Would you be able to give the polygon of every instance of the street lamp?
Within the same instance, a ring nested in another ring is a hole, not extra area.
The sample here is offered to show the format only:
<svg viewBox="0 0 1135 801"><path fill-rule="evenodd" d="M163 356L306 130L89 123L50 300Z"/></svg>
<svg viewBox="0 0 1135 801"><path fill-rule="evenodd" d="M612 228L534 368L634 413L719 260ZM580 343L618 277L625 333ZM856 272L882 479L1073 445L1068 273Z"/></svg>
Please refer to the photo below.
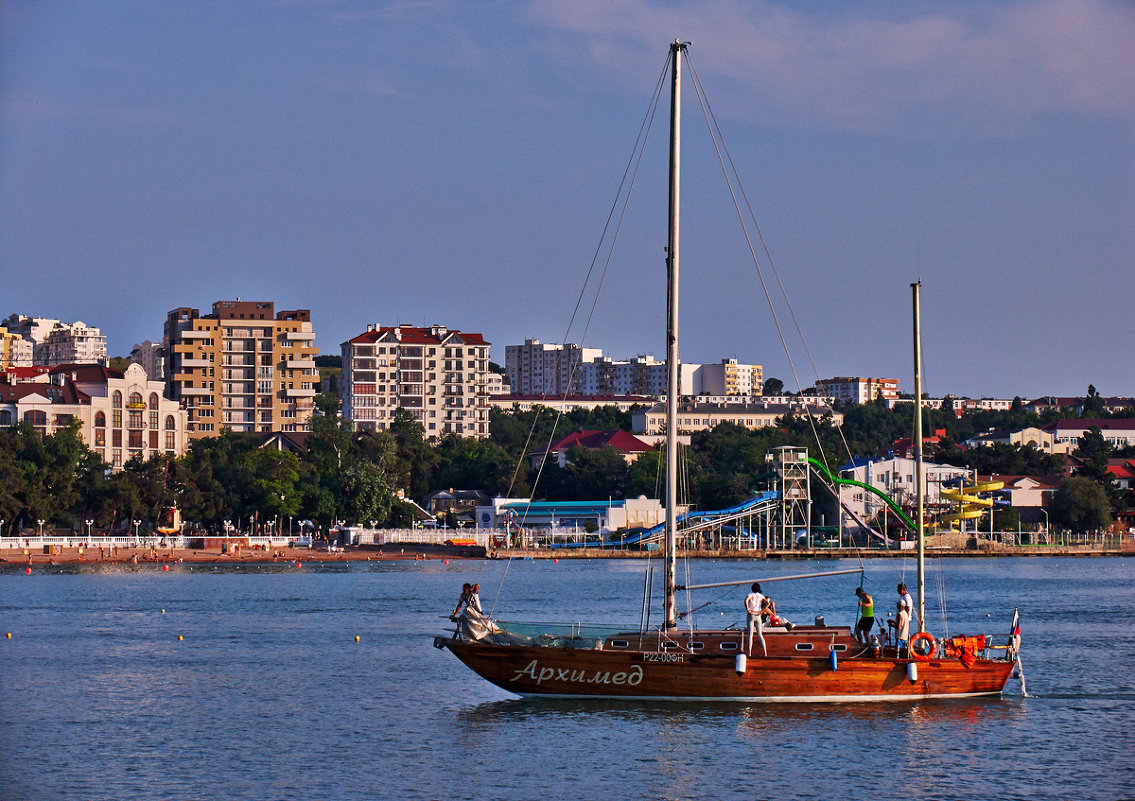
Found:
<svg viewBox="0 0 1135 801"><path fill-rule="evenodd" d="M88 540L91 538L92 534L91 528L94 521L90 519L85 519L85 523L88 529Z"/></svg>
<svg viewBox="0 0 1135 801"><path fill-rule="evenodd" d="M135 540L137 541L139 538L139 527L142 521L138 519L135 519L132 521L135 528Z"/></svg>
<svg viewBox="0 0 1135 801"><path fill-rule="evenodd" d="M38 536L42 538L42 528L44 522L46 522L42 519L38 519L37 521L38 527Z"/></svg>
<svg viewBox="0 0 1135 801"><path fill-rule="evenodd" d="M1050 537L1049 516L1047 511L1044 507L1040 507L1040 510L1045 517L1045 541L1047 545L1051 541Z"/></svg>

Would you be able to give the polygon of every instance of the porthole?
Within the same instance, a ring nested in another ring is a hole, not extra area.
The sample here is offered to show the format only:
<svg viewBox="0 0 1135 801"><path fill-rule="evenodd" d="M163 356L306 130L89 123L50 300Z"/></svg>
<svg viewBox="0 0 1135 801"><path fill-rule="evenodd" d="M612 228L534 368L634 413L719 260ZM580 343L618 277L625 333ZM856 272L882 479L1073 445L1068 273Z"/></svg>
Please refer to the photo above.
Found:
<svg viewBox="0 0 1135 801"><path fill-rule="evenodd" d="M841 652L847 650L847 644L834 644L830 646L830 651Z"/></svg>
<svg viewBox="0 0 1135 801"><path fill-rule="evenodd" d="M625 640L611 640L610 644L612 648L626 648L629 646L629 642Z"/></svg>
<svg viewBox="0 0 1135 801"><path fill-rule="evenodd" d="M734 642L722 642L720 645L720 649L723 651L734 651L738 649L738 644Z"/></svg>
<svg viewBox="0 0 1135 801"><path fill-rule="evenodd" d="M690 645L690 650L695 651L704 650L704 643L700 642L692 642Z"/></svg>
<svg viewBox="0 0 1135 801"><path fill-rule="evenodd" d="M679 643L671 641L663 641L661 644L663 650L670 650L682 647Z"/></svg>
<svg viewBox="0 0 1135 801"><path fill-rule="evenodd" d="M806 642L802 642L800 643L796 643L795 648L798 651L805 651L805 652L813 650L813 644Z"/></svg>

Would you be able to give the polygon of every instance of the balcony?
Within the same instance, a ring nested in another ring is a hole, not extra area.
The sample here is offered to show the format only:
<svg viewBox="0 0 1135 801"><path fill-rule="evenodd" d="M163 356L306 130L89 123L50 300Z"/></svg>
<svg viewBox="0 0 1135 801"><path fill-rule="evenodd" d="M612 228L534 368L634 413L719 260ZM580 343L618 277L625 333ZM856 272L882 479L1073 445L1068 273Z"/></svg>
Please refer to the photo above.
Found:
<svg viewBox="0 0 1135 801"><path fill-rule="evenodd" d="M208 339L214 336L215 332L211 330L204 330L184 329L178 332L178 338L186 340L195 340Z"/></svg>
<svg viewBox="0 0 1135 801"><path fill-rule="evenodd" d="M315 337L314 332L286 332L284 336L286 340L291 342L298 341L314 341Z"/></svg>
<svg viewBox="0 0 1135 801"><path fill-rule="evenodd" d="M285 397L290 398L313 398L316 394L316 390L313 388L304 389L300 388L289 389L284 390Z"/></svg>
<svg viewBox="0 0 1135 801"><path fill-rule="evenodd" d="M180 363L182 367L189 368L193 368L208 367L214 363L205 358L182 358Z"/></svg>
<svg viewBox="0 0 1135 801"><path fill-rule="evenodd" d="M207 388L201 387L182 387L179 393L183 396L193 396L212 395L214 391Z"/></svg>
<svg viewBox="0 0 1135 801"><path fill-rule="evenodd" d="M314 370L316 366L314 359L301 358L297 359L285 359L285 368L290 369L309 369Z"/></svg>

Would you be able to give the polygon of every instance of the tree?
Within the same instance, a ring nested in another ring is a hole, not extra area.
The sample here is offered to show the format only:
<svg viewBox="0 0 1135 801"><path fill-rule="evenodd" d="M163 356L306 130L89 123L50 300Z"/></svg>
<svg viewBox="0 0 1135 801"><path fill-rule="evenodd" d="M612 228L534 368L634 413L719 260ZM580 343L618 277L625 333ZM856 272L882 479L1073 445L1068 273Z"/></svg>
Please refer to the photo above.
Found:
<svg viewBox="0 0 1135 801"><path fill-rule="evenodd" d="M1053 522L1078 533L1083 533L1104 528L1110 524L1111 520L1107 494L1099 484L1083 476L1074 476L1062 481L1057 491L1053 494L1049 509Z"/></svg>
<svg viewBox="0 0 1135 801"><path fill-rule="evenodd" d="M782 380L774 377L770 377L764 381L762 389L762 394L768 396L775 396L782 395L784 391L784 384Z"/></svg>
<svg viewBox="0 0 1135 801"><path fill-rule="evenodd" d="M1105 406L1102 398L1094 386L1090 384L1086 395L1083 401L1081 411L1081 417L1088 419L1097 419L1105 415Z"/></svg>

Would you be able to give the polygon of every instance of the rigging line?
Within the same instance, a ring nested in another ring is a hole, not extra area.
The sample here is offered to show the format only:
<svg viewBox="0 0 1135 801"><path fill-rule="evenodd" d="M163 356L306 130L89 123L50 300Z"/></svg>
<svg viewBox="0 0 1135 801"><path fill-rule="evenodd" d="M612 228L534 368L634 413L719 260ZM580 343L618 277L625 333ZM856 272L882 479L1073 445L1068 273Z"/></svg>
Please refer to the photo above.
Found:
<svg viewBox="0 0 1135 801"><path fill-rule="evenodd" d="M617 192L608 213L578 297L566 328L563 341L567 341L603 248L612 221L622 198L622 204L614 237L610 244L607 257L580 345L585 344L586 336L613 253L615 243L623 221L631 192L641 164L646 143L655 118L670 61L668 53L656 84L656 90L642 122L619 184ZM510 496L527 453L540 413L537 408L524 447L510 482L508 496ZM560 406L547 443L549 448L564 411L564 405ZM545 459L541 463L532 487L533 494L542 474ZM569 379L569 387L577 367L573 366ZM540 400L547 399L547 383ZM628 186L628 174L631 180Z"/></svg>
<svg viewBox="0 0 1135 801"><path fill-rule="evenodd" d="M507 561L505 570L502 575L491 609L490 607L489 617L491 618L495 612L495 609L497 604L512 561L513 557L509 556Z"/></svg>
<svg viewBox="0 0 1135 801"><path fill-rule="evenodd" d="M693 67L688 54L686 58L695 92L698 98L712 143L716 154L748 248L780 340L798 390L802 388L795 363L783 332L783 329L757 256L754 244L745 221L740 204L723 155L724 139L719 142L720 128L715 131L716 119L711 119L712 114L699 77ZM804 407L819 451L823 461L827 463L826 456L821 445L810 405L805 401Z"/></svg>

